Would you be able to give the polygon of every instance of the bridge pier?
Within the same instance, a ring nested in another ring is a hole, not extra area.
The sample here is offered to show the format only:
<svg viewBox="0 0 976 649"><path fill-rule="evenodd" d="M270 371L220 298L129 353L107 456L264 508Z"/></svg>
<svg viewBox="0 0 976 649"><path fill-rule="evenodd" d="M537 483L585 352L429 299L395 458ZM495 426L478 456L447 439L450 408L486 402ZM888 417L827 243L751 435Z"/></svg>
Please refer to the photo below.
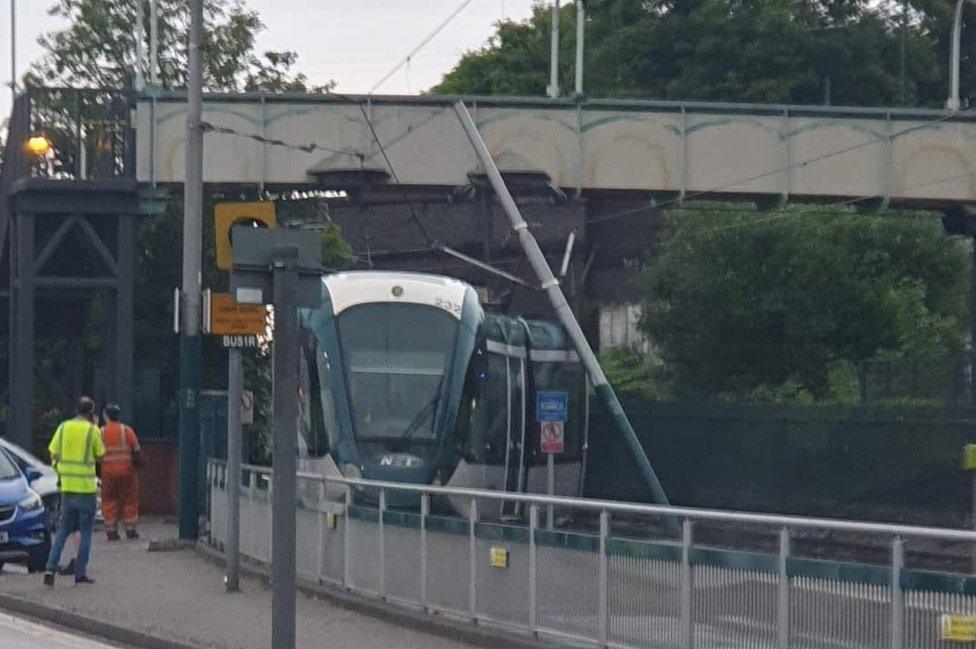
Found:
<svg viewBox="0 0 976 649"><path fill-rule="evenodd" d="M132 413L133 331L134 219L138 209L138 196L134 180L70 181L25 177L15 182L9 196L9 223L8 236L9 286L8 439L28 448L33 447L33 435L39 423L32 418L35 398L35 352L39 328L47 332L47 337L81 336L86 322L66 322L62 319L77 319L95 299L101 299L104 309L102 340L107 377L88 374L71 366L58 383L62 393L51 400L67 408L78 395L68 393L80 387L93 393L101 406L108 400L117 401L125 413ZM69 346L67 365L80 361L74 340ZM48 308L38 308L42 300Z"/></svg>

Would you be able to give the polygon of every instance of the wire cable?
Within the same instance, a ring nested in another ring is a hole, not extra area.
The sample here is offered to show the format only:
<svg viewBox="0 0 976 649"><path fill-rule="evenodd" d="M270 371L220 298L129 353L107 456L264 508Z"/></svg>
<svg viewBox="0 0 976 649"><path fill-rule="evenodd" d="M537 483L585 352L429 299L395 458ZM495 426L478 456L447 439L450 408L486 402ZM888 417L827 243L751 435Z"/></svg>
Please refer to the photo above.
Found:
<svg viewBox="0 0 976 649"><path fill-rule="evenodd" d="M431 32L414 48L378 81L366 94L370 96L400 69L405 65L410 63L411 59L432 40L458 16L467 6L471 4L474 0L464 0L456 9Z"/></svg>
<svg viewBox="0 0 976 649"><path fill-rule="evenodd" d="M342 150L318 144L314 142L306 144L295 144L253 133L242 132L228 127L218 126L208 122L200 122L201 129L206 132L237 136L253 140L263 144L293 149L308 153L323 151L356 158L363 162L365 158L363 153L356 151Z"/></svg>

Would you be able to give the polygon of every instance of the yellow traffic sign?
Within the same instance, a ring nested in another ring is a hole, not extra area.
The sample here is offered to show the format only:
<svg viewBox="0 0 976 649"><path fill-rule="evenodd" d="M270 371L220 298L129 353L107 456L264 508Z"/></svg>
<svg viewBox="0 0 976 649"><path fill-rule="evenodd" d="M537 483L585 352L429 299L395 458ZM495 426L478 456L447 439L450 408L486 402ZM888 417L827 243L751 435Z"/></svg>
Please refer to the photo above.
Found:
<svg viewBox="0 0 976 649"><path fill-rule="evenodd" d="M239 304L233 301L230 293L212 293L210 299L210 323L209 332L216 335L233 336L254 336L267 334L267 310L265 305Z"/></svg>
<svg viewBox="0 0 976 649"><path fill-rule="evenodd" d="M956 615L942 615L940 619L940 639L944 641L961 642L976 642L976 616Z"/></svg>
<svg viewBox="0 0 976 649"><path fill-rule="evenodd" d="M216 264L219 269L230 270L232 261L231 248L231 228L235 225L244 225L251 224L273 230L276 226L275 206L273 202L267 201L260 202L230 202L220 203L215 206L215 238Z"/></svg>

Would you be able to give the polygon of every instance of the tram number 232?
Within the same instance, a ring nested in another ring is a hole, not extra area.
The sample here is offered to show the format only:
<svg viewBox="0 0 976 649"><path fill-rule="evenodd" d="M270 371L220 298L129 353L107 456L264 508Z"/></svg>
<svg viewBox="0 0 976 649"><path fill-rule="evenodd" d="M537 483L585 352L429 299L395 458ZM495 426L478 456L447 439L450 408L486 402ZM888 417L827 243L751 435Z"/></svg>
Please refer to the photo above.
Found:
<svg viewBox="0 0 976 649"><path fill-rule="evenodd" d="M435 298L435 306L436 306L452 313L457 314L461 314L461 305L446 299L440 298Z"/></svg>

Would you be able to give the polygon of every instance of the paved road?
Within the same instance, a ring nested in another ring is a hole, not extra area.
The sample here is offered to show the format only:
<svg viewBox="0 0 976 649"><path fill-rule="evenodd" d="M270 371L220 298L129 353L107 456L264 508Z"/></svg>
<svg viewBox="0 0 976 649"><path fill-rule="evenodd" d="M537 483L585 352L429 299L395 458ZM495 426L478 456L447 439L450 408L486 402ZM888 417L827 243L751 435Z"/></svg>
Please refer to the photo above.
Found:
<svg viewBox="0 0 976 649"><path fill-rule="evenodd" d="M112 649L115 645L109 645L94 641L84 637L70 634L34 623L27 620L0 612L0 649Z"/></svg>

